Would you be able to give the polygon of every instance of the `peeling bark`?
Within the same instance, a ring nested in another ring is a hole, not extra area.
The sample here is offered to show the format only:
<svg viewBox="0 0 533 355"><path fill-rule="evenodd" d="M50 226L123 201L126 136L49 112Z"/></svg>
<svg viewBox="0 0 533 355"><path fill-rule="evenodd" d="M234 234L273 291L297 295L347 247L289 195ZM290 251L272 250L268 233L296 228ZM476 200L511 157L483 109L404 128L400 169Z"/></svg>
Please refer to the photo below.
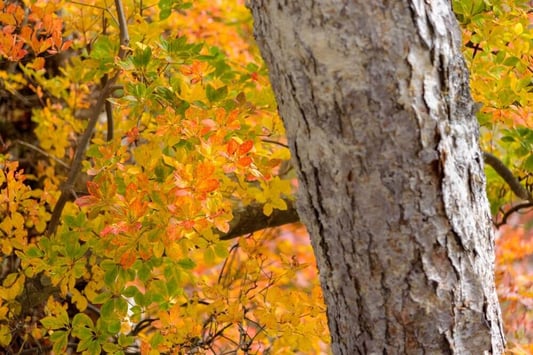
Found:
<svg viewBox="0 0 533 355"><path fill-rule="evenodd" d="M271 80L286 130L300 184L298 212L309 231L316 256L326 303L334 354L393 354L444 353L465 354L502 353L504 344L499 306L494 285L494 239L486 196L482 154L478 146L478 126L474 116L467 71L460 50L460 33L449 3L443 0L419 1L316 0L312 1L254 0L249 3L255 19L255 33L263 56L270 69Z"/></svg>

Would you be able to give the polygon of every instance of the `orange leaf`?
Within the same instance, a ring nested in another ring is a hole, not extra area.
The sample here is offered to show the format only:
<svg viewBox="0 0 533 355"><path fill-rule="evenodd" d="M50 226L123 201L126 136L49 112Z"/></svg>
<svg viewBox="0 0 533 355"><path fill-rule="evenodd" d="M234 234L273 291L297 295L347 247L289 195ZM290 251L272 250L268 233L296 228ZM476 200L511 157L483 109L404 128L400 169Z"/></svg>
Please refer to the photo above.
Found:
<svg viewBox="0 0 533 355"><path fill-rule="evenodd" d="M196 189L199 192L207 193L215 190L219 187L220 183L217 179L206 179L201 181L197 184Z"/></svg>
<svg viewBox="0 0 533 355"><path fill-rule="evenodd" d="M40 57L36 57L38 58L35 58L32 64L32 67L36 70L40 70L44 68L45 62L44 58Z"/></svg>
<svg viewBox="0 0 533 355"><path fill-rule="evenodd" d="M237 165L241 167L245 167L249 166L252 162L253 161L251 157L245 156L246 157L242 157L237 161Z"/></svg>
<svg viewBox="0 0 533 355"><path fill-rule="evenodd" d="M30 42L32 37L33 31L29 26L23 26L20 32L20 37L26 41L26 42Z"/></svg>
<svg viewBox="0 0 533 355"><path fill-rule="evenodd" d="M126 133L126 137L128 144L131 144L137 141L139 137L139 130L137 126L135 126L127 132Z"/></svg>
<svg viewBox="0 0 533 355"><path fill-rule="evenodd" d="M207 162L201 162L203 163L199 163L197 170L197 178L201 180L203 180L213 175L215 168L211 163Z"/></svg>
<svg viewBox="0 0 533 355"><path fill-rule="evenodd" d="M88 181L87 184L87 189L90 195L97 197L100 197L99 185L96 183L92 181Z"/></svg>
<svg viewBox="0 0 533 355"><path fill-rule="evenodd" d="M120 259L120 263L123 268L126 269L130 268L132 266L136 259L136 254L132 251L128 251L122 255Z"/></svg>
<svg viewBox="0 0 533 355"><path fill-rule="evenodd" d="M227 147L227 152L231 155L235 153L239 148L239 144L236 140L232 139L228 142Z"/></svg>
<svg viewBox="0 0 533 355"><path fill-rule="evenodd" d="M253 146L253 142L252 140L248 140L241 144L238 150L238 154L240 155L244 155L245 154L251 150Z"/></svg>

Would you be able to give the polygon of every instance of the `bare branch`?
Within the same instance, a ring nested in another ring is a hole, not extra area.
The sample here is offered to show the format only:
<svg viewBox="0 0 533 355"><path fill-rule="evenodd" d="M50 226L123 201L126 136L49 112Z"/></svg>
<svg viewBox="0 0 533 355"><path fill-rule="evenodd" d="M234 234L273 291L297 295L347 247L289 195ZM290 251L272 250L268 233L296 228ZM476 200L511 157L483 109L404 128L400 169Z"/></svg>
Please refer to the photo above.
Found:
<svg viewBox="0 0 533 355"><path fill-rule="evenodd" d="M234 218L230 225L230 231L219 238L222 240L229 240L240 236L258 231L266 228L277 227L286 224L299 222L299 217L295 207L293 201L285 199L288 208L284 211L280 210L274 210L270 216L263 215L263 204L256 203L237 209L234 213Z"/></svg>
<svg viewBox="0 0 533 355"><path fill-rule="evenodd" d="M497 228L498 228L507 223L507 219L511 216L510 215L523 209L529 208L533 208L533 202L526 202L524 203L520 203L516 205L513 206L506 211L503 212L502 218L500 222L496 222L494 223L496 227Z"/></svg>
<svg viewBox="0 0 533 355"><path fill-rule="evenodd" d="M72 191L82 166L82 162L85 157L85 153L94 129L98 120L100 113L104 107L105 103L114 84L118 77L118 72L113 77L107 80L101 91L96 104L93 109L91 116L84 133L80 138L78 143L76 152L72 162L67 180L63 185L61 189L61 194L54 208L50 222L47 231L47 235L54 234L60 221L61 214L66 203L71 197ZM129 44L129 37L123 6L121 0L115 0L115 3L120 31L120 48L118 54L119 59L123 59L127 53L127 47Z"/></svg>
<svg viewBox="0 0 533 355"><path fill-rule="evenodd" d="M60 159L56 157L51 155L45 151L36 146L21 140L14 141L18 144L25 146L36 151L50 159L53 160L62 166L68 169L69 165Z"/></svg>

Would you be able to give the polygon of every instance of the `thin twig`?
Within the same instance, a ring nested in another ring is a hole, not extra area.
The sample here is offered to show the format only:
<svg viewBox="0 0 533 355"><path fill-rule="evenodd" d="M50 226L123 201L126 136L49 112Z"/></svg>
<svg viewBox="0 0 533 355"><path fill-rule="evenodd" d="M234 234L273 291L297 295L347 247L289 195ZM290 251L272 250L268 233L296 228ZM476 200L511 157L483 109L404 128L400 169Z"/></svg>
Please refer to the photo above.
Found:
<svg viewBox="0 0 533 355"><path fill-rule="evenodd" d="M277 145L281 146L285 148L290 148L285 144L274 140L266 139L261 139L263 142Z"/></svg>
<svg viewBox="0 0 533 355"><path fill-rule="evenodd" d="M498 228L501 226L506 224L507 220L510 216L512 214L526 208L530 208L533 207L533 202L525 202L513 206L503 213L502 219L500 223L495 223L496 228Z"/></svg>
<svg viewBox="0 0 533 355"><path fill-rule="evenodd" d="M18 144L25 146L31 149L36 151L50 159L53 160L64 167L68 169L70 168L69 165L60 159L56 157L51 155L45 151L32 144L25 142L21 140L14 141Z"/></svg>
<svg viewBox="0 0 533 355"><path fill-rule="evenodd" d="M97 9L108 13L111 17L115 23L118 23L117 19L115 19L112 12L106 7L99 6L76 1L72 0L67 1L73 4Z"/></svg>

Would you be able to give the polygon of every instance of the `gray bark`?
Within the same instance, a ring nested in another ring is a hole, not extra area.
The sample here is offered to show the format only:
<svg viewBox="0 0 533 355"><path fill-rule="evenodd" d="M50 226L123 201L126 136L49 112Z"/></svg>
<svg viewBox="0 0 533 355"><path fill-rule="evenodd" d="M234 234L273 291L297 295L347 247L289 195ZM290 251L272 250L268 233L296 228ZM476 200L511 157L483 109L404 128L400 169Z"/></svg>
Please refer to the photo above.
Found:
<svg viewBox="0 0 533 355"><path fill-rule="evenodd" d="M494 239L486 195L482 155L478 146L478 126L474 116L467 71L460 50L460 32L448 1L308 0L252 0L250 5L255 21L255 34L263 56L268 66L280 113L284 121L299 182L298 212L309 231L316 256L326 304L334 354L465 354L502 353L504 344L499 306L494 284Z"/></svg>

